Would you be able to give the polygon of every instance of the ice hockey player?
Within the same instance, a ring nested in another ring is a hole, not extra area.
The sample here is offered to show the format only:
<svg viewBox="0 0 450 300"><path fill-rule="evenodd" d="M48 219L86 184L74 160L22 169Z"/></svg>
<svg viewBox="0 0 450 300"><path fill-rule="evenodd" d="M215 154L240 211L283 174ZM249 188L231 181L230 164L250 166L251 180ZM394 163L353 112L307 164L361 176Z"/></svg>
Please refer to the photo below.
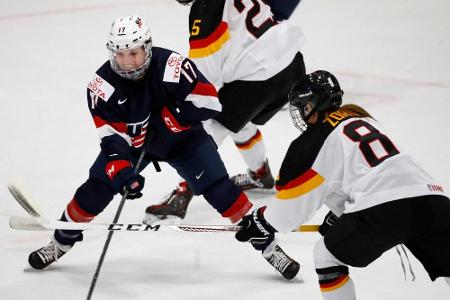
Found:
<svg viewBox="0 0 450 300"><path fill-rule="evenodd" d="M404 244L423 265L433 281L439 277L445 277L450 285L450 201L444 190L408 153L389 138L380 124L363 109L355 105L345 105L341 107L343 93L335 76L326 71L317 71L306 76L293 86L289 96L291 116L296 127L303 133L291 143L282 165L277 182L278 196L265 207L255 210L240 222L242 229L235 236L240 241L249 241L256 248L262 250L270 246L276 232L288 232L308 220L324 204L339 217L314 247L314 262L323 298L327 300L343 300L356 299L353 281L349 276L349 266L365 267L395 245Z"/></svg>
<svg viewBox="0 0 450 300"><path fill-rule="evenodd" d="M110 59L102 65L94 75L87 88L88 105L101 140L101 151L89 171L89 178L77 190L62 215L61 220L68 222L89 222L105 209L116 194L128 191L128 199L140 198L145 179L138 173L152 160L168 162L188 182L193 193L204 197L222 216L228 218L234 223L247 213L252 205L242 190L231 181L213 141L203 128L201 122L218 114L221 109L214 86L210 84L192 61L171 50L152 46L150 29L145 20L138 16L118 17L112 25L107 42ZM29 263L35 269L45 268L66 253L78 241L82 241L82 231L56 230L50 243L30 254ZM144 149L147 152L140 170L135 170L136 161Z"/></svg>
<svg viewBox="0 0 450 300"><path fill-rule="evenodd" d="M221 145L227 136L231 136L248 168L248 173L239 174L230 178L245 191L273 192L275 182L268 163L265 146L262 135L256 125L265 125L288 101L287 95L292 84L306 72L300 49L303 43L302 34L300 29L286 21L300 1L264 1L260 0L250 1L219 0L215 1L203 0L176 0L183 4L192 4L189 17L190 43L189 56L210 82L217 88L222 110L220 114L205 122L205 129L214 139L217 145ZM149 206L146 210L144 222L150 224L163 220L178 221L184 218L189 204L193 196L192 189L182 180L178 187L159 204Z"/></svg>

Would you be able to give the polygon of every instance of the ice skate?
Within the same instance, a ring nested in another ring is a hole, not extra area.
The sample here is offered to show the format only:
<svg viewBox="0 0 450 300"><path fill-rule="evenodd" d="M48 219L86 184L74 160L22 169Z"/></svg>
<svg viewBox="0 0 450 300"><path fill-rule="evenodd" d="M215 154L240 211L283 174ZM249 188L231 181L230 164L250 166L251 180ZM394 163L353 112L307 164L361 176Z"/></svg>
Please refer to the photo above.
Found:
<svg viewBox="0 0 450 300"><path fill-rule="evenodd" d="M181 184L168 195L165 198L162 203L148 206L145 212L145 217L143 223L148 225L167 224L175 224L179 223L185 217L188 206L193 197L193 193L188 187L186 182L182 182Z"/></svg>
<svg viewBox="0 0 450 300"><path fill-rule="evenodd" d="M230 179L244 191L249 192L270 193L274 193L275 180L272 175L267 161L266 159L263 166L255 172L248 170L248 173L244 174L238 174L230 178Z"/></svg>
<svg viewBox="0 0 450 300"><path fill-rule="evenodd" d="M53 238L52 238L51 242L47 245L37 250L32 252L29 256L28 261L32 268L40 270L45 268L54 262L55 262L73 247L69 245L63 245L59 243Z"/></svg>

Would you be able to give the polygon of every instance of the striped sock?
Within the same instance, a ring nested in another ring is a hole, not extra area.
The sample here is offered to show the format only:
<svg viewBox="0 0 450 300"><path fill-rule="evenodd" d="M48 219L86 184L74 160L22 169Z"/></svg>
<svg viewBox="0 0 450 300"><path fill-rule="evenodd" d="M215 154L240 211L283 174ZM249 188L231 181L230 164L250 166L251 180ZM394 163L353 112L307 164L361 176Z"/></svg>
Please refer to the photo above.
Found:
<svg viewBox="0 0 450 300"><path fill-rule="evenodd" d="M326 280L319 280L319 283L322 294L324 300L352 300L356 299L355 291L353 282L351 278L346 274L340 274L339 276L332 279Z"/></svg>

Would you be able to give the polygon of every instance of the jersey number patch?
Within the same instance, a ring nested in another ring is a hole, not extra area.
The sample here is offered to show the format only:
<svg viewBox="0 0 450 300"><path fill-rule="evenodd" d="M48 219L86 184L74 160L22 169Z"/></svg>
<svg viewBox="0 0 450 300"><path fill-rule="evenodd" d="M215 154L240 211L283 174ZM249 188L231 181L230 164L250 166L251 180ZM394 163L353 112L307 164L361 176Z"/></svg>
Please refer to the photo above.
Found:
<svg viewBox="0 0 450 300"><path fill-rule="evenodd" d="M255 38L259 38L261 36L270 28L275 25L276 25L276 21L271 18L269 18L263 22L260 26L255 26L253 22L253 18L259 14L261 10L261 0L252 0L253 6L248 10L246 18L246 25L247 29ZM245 7L243 0L234 0L234 5L238 12L241 13L244 11Z"/></svg>
<svg viewBox="0 0 450 300"><path fill-rule="evenodd" d="M359 147L364 157L370 166L374 167L383 162L384 160L400 153L390 139L370 124L362 120L357 120L345 125L343 132L348 138L354 142L359 143Z"/></svg>

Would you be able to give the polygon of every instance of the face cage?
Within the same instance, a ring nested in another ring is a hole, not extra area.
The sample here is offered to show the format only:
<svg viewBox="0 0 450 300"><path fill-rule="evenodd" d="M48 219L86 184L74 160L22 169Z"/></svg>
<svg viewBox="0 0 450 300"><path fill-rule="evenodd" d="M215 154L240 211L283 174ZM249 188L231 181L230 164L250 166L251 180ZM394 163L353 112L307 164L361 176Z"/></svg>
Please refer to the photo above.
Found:
<svg viewBox="0 0 450 300"><path fill-rule="evenodd" d="M295 105L291 104L290 105L290 112L293 123L296 128L302 133L307 129L308 125L302 117L299 107Z"/></svg>
<svg viewBox="0 0 450 300"><path fill-rule="evenodd" d="M143 77L150 64L151 58L152 56L151 49L148 44L143 46L144 47L146 54L145 60L142 66L138 68L132 70L126 71L121 70L115 58L114 52L113 50L109 50L110 54L110 63L113 70L116 73L120 76L126 79L133 80L137 80Z"/></svg>

